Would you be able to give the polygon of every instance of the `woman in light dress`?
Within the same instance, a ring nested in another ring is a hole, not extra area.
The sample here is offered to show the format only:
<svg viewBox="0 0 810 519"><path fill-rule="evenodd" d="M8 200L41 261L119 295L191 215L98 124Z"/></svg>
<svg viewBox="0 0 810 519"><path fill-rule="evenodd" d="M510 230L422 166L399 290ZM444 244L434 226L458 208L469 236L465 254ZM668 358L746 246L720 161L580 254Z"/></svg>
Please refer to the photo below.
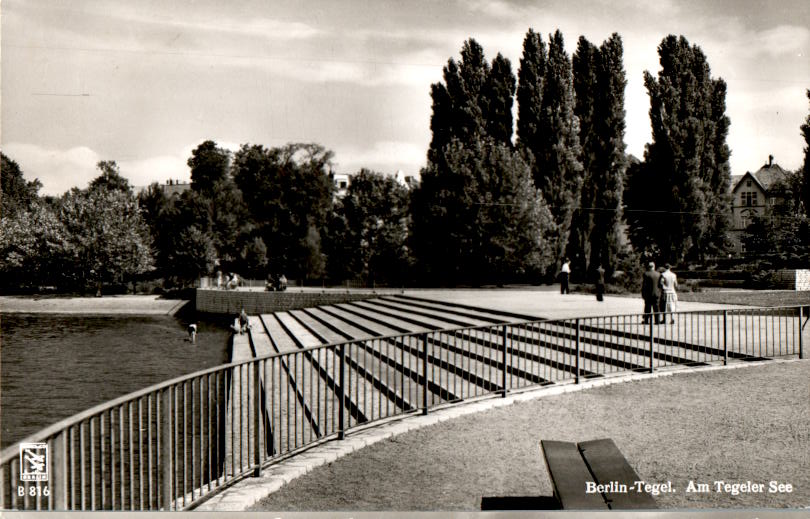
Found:
<svg viewBox="0 0 810 519"><path fill-rule="evenodd" d="M664 272L660 275L659 285L661 289L663 297L665 300L665 306L659 310L664 312L664 319L666 322L666 314L669 314L671 324L675 322L674 319L673 312L677 312L677 305L678 301L676 289L677 289L677 277L671 270L671 265L666 263Z"/></svg>

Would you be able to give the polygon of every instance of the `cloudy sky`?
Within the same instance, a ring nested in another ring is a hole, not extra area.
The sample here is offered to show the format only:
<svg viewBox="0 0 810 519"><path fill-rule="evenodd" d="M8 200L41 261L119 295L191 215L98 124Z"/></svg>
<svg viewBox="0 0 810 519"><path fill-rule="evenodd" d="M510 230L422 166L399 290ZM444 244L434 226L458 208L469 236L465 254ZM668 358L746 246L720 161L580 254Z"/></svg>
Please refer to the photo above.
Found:
<svg viewBox="0 0 810 519"><path fill-rule="evenodd" d="M186 159L199 143L209 138L232 150L244 143L278 146L290 142L317 142L334 151L337 172L353 172L364 166L383 172L414 172L424 165L430 134L430 84L441 80L441 69L470 36L482 44L489 60L501 51L517 71L523 38L529 26L545 36L560 28L570 55L580 34L598 45L613 32L621 34L625 46L627 133L628 151L640 157L650 137L647 96L642 83L643 70L658 73L657 45L668 34L682 35L705 51L714 75L728 82L727 111L732 123L729 138L732 174L758 169L771 153L783 168L798 169L804 156L799 128L810 109L804 90L810 87L810 3L806 0L652 0L538 0L534 1L486 0L344 0L292 1L150 0L2 0L2 151L20 164L28 179L40 178L43 194L59 194L73 186L85 187L95 175L98 160L117 160L124 175L136 186L169 179L189 179Z"/></svg>

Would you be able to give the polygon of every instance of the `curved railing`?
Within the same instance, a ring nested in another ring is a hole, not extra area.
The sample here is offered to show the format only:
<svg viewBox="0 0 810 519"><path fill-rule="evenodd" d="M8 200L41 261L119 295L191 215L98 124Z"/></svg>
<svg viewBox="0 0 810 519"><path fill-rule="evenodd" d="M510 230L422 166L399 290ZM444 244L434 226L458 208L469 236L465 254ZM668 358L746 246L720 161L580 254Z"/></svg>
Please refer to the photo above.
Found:
<svg viewBox="0 0 810 519"><path fill-rule="evenodd" d="M387 336L318 346L231 363L170 380L100 405L49 427L0 452L0 509L83 510L177 510L190 508L225 486L241 478L259 474L265 466L315 444L342 437L347 431L392 417L419 412L463 400L542 385L636 371L650 371L680 365L694 365L775 357L804 356L802 332L806 321L802 306L675 313L666 317L675 323L661 325L645 324L641 314L510 323ZM251 341L268 340L265 335L254 333Z"/></svg>

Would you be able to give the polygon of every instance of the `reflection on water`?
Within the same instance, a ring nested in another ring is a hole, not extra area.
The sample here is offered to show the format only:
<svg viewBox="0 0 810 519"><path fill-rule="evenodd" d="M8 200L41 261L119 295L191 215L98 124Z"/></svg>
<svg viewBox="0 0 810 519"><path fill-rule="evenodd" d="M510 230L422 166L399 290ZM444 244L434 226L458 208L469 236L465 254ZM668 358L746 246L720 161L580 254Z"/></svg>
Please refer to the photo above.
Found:
<svg viewBox="0 0 810 519"><path fill-rule="evenodd" d="M220 325L198 321L197 345L190 344L186 332L186 322L171 316L119 316L103 317L43 314L8 314L0 316L0 391L0 406L2 429L0 444L5 447L51 424L93 406L162 381L226 362L228 329Z"/></svg>

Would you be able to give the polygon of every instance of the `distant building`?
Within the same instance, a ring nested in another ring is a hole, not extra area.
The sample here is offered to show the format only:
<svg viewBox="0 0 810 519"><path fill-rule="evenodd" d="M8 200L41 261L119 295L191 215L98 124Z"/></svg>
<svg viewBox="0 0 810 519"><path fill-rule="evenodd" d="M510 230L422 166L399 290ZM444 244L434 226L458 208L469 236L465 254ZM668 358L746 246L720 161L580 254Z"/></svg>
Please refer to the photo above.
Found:
<svg viewBox="0 0 810 519"><path fill-rule="evenodd" d="M351 182L351 178L349 174L343 173L331 173L335 188L335 192L334 194L335 198L343 198L346 194L349 186Z"/></svg>
<svg viewBox="0 0 810 519"><path fill-rule="evenodd" d="M752 222L755 217L765 215L776 206L784 202L783 182L787 179L789 173L773 162L773 156L771 155L768 162L754 173L748 172L742 175L735 175L731 176L732 212L732 228L730 236L734 244L735 251L739 254L745 252L744 244L742 239L746 229Z"/></svg>
<svg viewBox="0 0 810 519"><path fill-rule="evenodd" d="M191 189L191 183L183 183L179 180L173 180L171 179L166 181L166 184L160 185L161 189L167 197L180 196L184 192Z"/></svg>
<svg viewBox="0 0 810 519"><path fill-rule="evenodd" d="M421 178L420 173L410 174L405 174L402 170L398 170L394 175L396 180L401 184L411 189L415 187L420 182Z"/></svg>
<svg viewBox="0 0 810 519"><path fill-rule="evenodd" d="M352 175L345 173L335 173L333 172L329 174L333 180L335 188L335 198L343 198L347 193L348 189L351 184ZM402 185L412 190L419 183L421 178L419 173L413 174L406 174L401 170L399 170L392 175L395 180Z"/></svg>

